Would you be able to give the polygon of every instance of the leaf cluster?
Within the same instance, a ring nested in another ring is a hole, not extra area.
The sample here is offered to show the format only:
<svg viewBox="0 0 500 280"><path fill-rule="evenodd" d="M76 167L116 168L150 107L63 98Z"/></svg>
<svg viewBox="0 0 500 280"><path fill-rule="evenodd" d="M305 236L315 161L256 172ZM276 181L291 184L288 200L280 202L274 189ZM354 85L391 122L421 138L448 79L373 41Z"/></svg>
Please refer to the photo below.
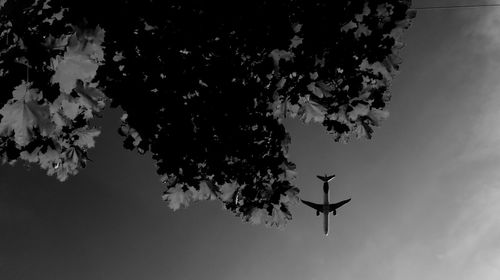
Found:
<svg viewBox="0 0 500 280"><path fill-rule="evenodd" d="M216 1L110 1L105 4L100 1L24 1L6 1L2 8L0 41L10 42L1 53L0 88L3 92L10 92L24 79L25 65L19 65L19 57L29 61L32 87L42 91L45 104L51 104L64 97L84 98L86 92L94 102L101 99L101 90L111 101L111 106L120 107L125 111L119 133L124 136L124 147L151 154L165 187L164 198L174 210L195 200L219 199L225 207L246 220L280 226L292 217L289 208L297 200L298 190L293 184L295 166L288 158L289 136L282 123L284 118L290 117L322 123L335 141L346 142L352 138L371 138L374 129L388 114L385 109L390 97L388 89L400 62L397 56L402 31L408 27L413 14L407 11L411 1L399 0L347 1L272 0ZM0 132L3 142L0 151L11 160L20 156L19 143L12 142L16 135ZM90 106L90 112L99 111L100 106ZM1 97L0 104L8 103L9 98Z"/></svg>

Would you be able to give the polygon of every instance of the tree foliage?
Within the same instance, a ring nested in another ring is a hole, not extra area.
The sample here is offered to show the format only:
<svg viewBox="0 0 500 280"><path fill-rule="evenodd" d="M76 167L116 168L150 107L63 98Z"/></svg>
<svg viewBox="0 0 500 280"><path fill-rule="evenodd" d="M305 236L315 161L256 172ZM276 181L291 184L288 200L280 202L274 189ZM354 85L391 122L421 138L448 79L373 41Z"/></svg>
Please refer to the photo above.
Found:
<svg viewBox="0 0 500 280"><path fill-rule="evenodd" d="M62 180L85 166L88 149L94 146L94 139L101 132L92 125L92 120L103 108L107 99L113 107L119 106L125 111L119 133L124 136L124 148L151 154L165 187L164 198L174 210L193 201L215 199L222 201L225 207L246 220L280 226L291 218L290 205L297 201L298 189L293 184L295 166L288 158L289 136L282 124L283 118L292 117L305 122L321 122L336 142L346 142L352 138L371 138L375 127L389 115L385 109L390 97L388 89L400 63L396 50L401 49L400 35L414 17L408 0L332 1L317 0L173 1L94 1L10 0L0 2L0 91L0 155L4 161L12 163L20 159L36 163Z"/></svg>

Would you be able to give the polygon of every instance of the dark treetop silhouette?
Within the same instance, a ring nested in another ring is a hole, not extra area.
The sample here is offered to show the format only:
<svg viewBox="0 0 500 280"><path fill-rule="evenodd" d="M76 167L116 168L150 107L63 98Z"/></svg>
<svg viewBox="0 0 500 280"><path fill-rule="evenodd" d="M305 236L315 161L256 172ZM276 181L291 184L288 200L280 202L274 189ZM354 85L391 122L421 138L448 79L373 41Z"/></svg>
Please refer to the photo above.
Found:
<svg viewBox="0 0 500 280"><path fill-rule="evenodd" d="M88 149L94 146L94 139L101 132L90 123L108 100L125 111L119 131L124 137L124 146L140 153L151 153L165 187L164 198L174 210L195 200L218 199L230 210L245 220L280 226L292 217L288 207L297 201L298 188L292 185L295 165L286 158L290 139L281 122L287 116L322 123L335 141L345 142L352 138L371 137L375 126L389 114L384 109L390 97L388 88L400 62L395 52L402 46L399 37L415 15L407 10L411 4L409 0L331 1L290 0L206 1L106 1L2 0L0 4L0 116L0 155L5 163L23 160L38 164L62 181L86 164Z"/></svg>

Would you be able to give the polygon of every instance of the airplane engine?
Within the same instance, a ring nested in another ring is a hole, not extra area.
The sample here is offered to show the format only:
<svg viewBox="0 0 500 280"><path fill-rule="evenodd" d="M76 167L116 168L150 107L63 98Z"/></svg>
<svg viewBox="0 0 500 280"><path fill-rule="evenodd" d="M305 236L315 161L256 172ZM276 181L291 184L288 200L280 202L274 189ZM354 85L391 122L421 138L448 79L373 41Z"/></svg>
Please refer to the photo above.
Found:
<svg viewBox="0 0 500 280"><path fill-rule="evenodd" d="M334 210L333 213L334 217L336 214L336 210Z"/></svg>
<svg viewBox="0 0 500 280"><path fill-rule="evenodd" d="M316 214L318 217L320 214L320 213L317 209Z"/></svg>

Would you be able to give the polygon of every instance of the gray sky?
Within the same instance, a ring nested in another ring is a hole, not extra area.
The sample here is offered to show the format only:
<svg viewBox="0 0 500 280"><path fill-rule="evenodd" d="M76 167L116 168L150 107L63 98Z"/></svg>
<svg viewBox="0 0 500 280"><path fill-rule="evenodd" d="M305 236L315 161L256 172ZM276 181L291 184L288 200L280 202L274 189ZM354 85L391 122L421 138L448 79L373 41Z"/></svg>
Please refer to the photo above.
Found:
<svg viewBox="0 0 500 280"><path fill-rule="evenodd" d="M341 209L332 220L330 236L322 235L321 221L312 210L301 206L293 209L294 219L283 231L243 223L222 209L218 202L203 202L173 213L161 199L161 187L151 159L124 150L116 130L119 124L119 112L108 112L96 147L90 156L95 161L66 183L60 183L34 167L29 172L21 166L0 166L0 279L86 279L126 280L195 279L351 280L358 279L383 280L417 279L500 280L500 193L500 78L500 8L421 11L403 38L406 45L401 54L404 61L392 87L393 98L389 108L391 115L376 132L374 139L357 141L344 145L334 143L320 126L288 123L292 136L291 159L297 163L302 199L321 201L321 183L314 175L334 172L338 177L333 181L331 198L335 201L351 197L352 201ZM414 1L415 6L461 3L459 1L423 1Z"/></svg>

